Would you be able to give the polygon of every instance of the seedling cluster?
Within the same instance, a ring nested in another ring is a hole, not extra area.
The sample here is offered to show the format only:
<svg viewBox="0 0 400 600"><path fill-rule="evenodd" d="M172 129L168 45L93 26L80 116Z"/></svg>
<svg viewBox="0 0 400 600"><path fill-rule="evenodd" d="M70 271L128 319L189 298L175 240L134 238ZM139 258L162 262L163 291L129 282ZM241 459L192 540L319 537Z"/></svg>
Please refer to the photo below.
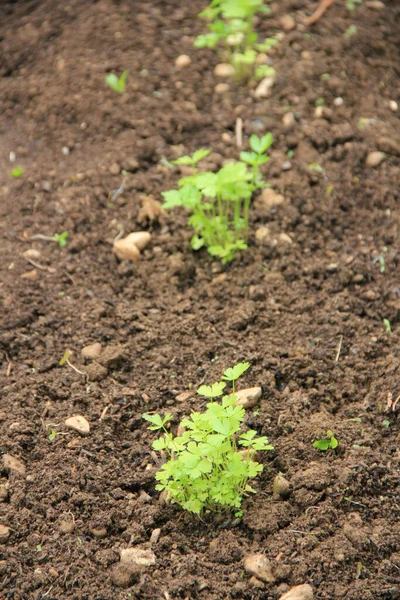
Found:
<svg viewBox="0 0 400 600"><path fill-rule="evenodd" d="M185 207L192 215L188 221L196 233L191 240L191 246L195 251L205 246L211 255L219 258L224 263L231 261L238 251L246 249L249 234L248 227L250 202L254 191L266 186L259 168L270 160L266 153L273 141L273 137L270 133L260 138L253 134L249 139L251 152L241 152L239 161L228 163L216 173L206 171L198 172L197 164L212 152L208 149L199 149L191 156L183 156L172 163L176 165L186 165L192 167L193 174L178 180L178 190L170 190L162 193L164 200L163 208L168 210L180 206Z"/></svg>
<svg viewBox="0 0 400 600"><path fill-rule="evenodd" d="M172 417L170 413L163 417L159 415L143 414L143 418L150 423L149 430L161 430L164 434L153 443L154 450L167 453L169 460L162 465L156 476L158 491L166 490L169 499L190 512L200 514L205 510L215 510L232 507L239 510L244 496L255 491L248 483L249 479L256 477L262 470L264 466L255 460L255 452L273 450L266 437L257 437L257 431L251 430L240 433L245 414L243 406L237 404L237 397L234 392L236 380L250 367L249 363L239 363L234 367L225 371L221 380L210 386L203 385L197 390L198 394L210 400L204 412L194 412L181 422L178 435L174 436L166 427ZM220 402L214 400L225 392L226 382L232 383L232 390L223 396ZM240 510L236 514L241 515Z"/></svg>
<svg viewBox="0 0 400 600"><path fill-rule="evenodd" d="M198 15L208 22L207 26L208 32L197 37L194 44L195 48L216 48L224 60L228 61L233 67L237 80L249 79L253 74L258 78L273 76L275 72L273 68L266 64L257 64L257 59L261 53L268 53L279 41L272 37L265 39L263 43L258 43L258 36L253 27L253 18L256 13L269 13L270 9L265 5L264 0L212 0L208 7Z"/></svg>

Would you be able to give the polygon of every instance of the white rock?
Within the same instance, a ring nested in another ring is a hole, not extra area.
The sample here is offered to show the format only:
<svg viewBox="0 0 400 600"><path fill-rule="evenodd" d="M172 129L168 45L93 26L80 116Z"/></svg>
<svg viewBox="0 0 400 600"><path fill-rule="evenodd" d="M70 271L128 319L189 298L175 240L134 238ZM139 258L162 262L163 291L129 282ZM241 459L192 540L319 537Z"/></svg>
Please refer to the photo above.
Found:
<svg viewBox="0 0 400 600"><path fill-rule="evenodd" d="M81 355L85 358L96 360L100 356L102 349L102 345L98 342L85 346L81 351Z"/></svg>
<svg viewBox="0 0 400 600"><path fill-rule="evenodd" d="M265 207L270 209L283 204L285 200L283 195L278 193L271 188L266 188L262 190L259 198L259 202L263 204Z"/></svg>
<svg viewBox="0 0 400 600"><path fill-rule="evenodd" d="M255 97L258 98L265 98L269 96L270 94L275 81L275 77L266 77L261 81L257 87L254 92Z"/></svg>
<svg viewBox="0 0 400 600"><path fill-rule="evenodd" d="M341 97L336 97L333 102L335 106L342 106L344 102L343 98Z"/></svg>
<svg viewBox="0 0 400 600"><path fill-rule="evenodd" d="M175 61L175 66L178 68L185 68L190 66L192 62L191 58L187 55L183 54L179 56L178 56Z"/></svg>
<svg viewBox="0 0 400 600"><path fill-rule="evenodd" d="M137 248L141 251L148 245L151 240L151 234L147 231L140 231L138 232L134 232L127 235L125 239L131 243L135 244Z"/></svg>
<svg viewBox="0 0 400 600"><path fill-rule="evenodd" d="M398 109L398 103L396 101L392 100L390 100L389 103L389 107L392 112L396 112Z"/></svg>
<svg viewBox="0 0 400 600"><path fill-rule="evenodd" d="M161 529L159 528L157 528L152 531L150 539L150 544L156 544L158 541L161 533Z"/></svg>
<svg viewBox="0 0 400 600"><path fill-rule="evenodd" d="M245 408L251 408L255 406L258 402L261 397L262 393L262 387L253 387L234 392L237 399L236 404L241 405Z"/></svg>
<svg viewBox="0 0 400 600"><path fill-rule="evenodd" d="M373 151L368 154L366 158L366 165L373 168L378 166L382 163L385 158L385 153L377 151Z"/></svg>
<svg viewBox="0 0 400 600"><path fill-rule="evenodd" d="M214 70L214 74L219 77L228 78L234 76L235 72L235 71L232 65L227 63L220 63L215 66Z"/></svg>
<svg viewBox="0 0 400 600"><path fill-rule="evenodd" d="M80 435L85 436L89 435L90 431L90 426L87 420L83 416L79 415L74 416L70 417L65 420L65 426L79 433Z"/></svg>
<svg viewBox="0 0 400 600"><path fill-rule="evenodd" d="M267 583L271 583L275 581L275 578L272 571L272 566L270 562L267 557L263 554L253 554L248 556L244 560L244 567L247 572L253 575L257 578Z"/></svg>
<svg viewBox="0 0 400 600"><path fill-rule="evenodd" d="M283 16L282 16L280 20L280 24L283 30L286 31L291 31L296 28L296 23L295 19L291 16L287 14Z"/></svg>
<svg viewBox="0 0 400 600"><path fill-rule="evenodd" d="M3 464L5 472L16 472L22 475L26 475L26 468L23 462L19 459L12 456L13 455L5 454L3 456Z"/></svg>
<svg viewBox="0 0 400 600"><path fill-rule="evenodd" d="M32 248L23 252L22 256L27 259L37 260L41 257L41 253L37 250Z"/></svg>
<svg viewBox="0 0 400 600"><path fill-rule="evenodd" d="M0 544L2 543L6 543L10 535L10 528L2 524L0 524Z"/></svg>
<svg viewBox="0 0 400 600"><path fill-rule="evenodd" d="M281 596L280 596L279 600L313 600L313 590L309 584L305 584L297 586L292 588L287 592Z"/></svg>
<svg viewBox="0 0 400 600"><path fill-rule="evenodd" d="M324 110L322 109L325 107L321 106L316 106L314 110L314 116L317 118L322 118Z"/></svg>
<svg viewBox="0 0 400 600"><path fill-rule="evenodd" d="M150 549L138 548L129 548L125 549L120 549L120 563L128 565L151 566L156 564L156 558L154 553Z"/></svg>

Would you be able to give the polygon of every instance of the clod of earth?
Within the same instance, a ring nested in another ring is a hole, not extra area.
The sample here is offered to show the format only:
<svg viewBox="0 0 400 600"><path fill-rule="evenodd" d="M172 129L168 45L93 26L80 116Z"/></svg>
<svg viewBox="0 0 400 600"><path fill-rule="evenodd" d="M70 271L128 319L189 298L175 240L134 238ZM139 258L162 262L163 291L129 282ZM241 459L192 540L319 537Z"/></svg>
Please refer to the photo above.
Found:
<svg viewBox="0 0 400 600"><path fill-rule="evenodd" d="M280 597L279 600L313 600L313 596L314 598L312 587L308 584L304 584L302 585L296 586L292 588L287 592Z"/></svg>
<svg viewBox="0 0 400 600"><path fill-rule="evenodd" d="M253 387L251 388L243 389L235 392L235 396L237 397L236 405L241 405L245 408L250 408L255 407L261 397L262 393L262 387Z"/></svg>
<svg viewBox="0 0 400 600"><path fill-rule="evenodd" d="M138 581L140 574L140 569L136 566L131 566L123 564L118 564L113 570L111 575L111 579L112 583L116 586L124 589L129 587Z"/></svg>
<svg viewBox="0 0 400 600"><path fill-rule="evenodd" d="M275 577L273 573L271 563L268 559L264 554L254 554L247 556L244 560L244 567L247 572L254 576L258 579L266 583L271 583L275 581Z"/></svg>
<svg viewBox="0 0 400 600"><path fill-rule="evenodd" d="M88 436L90 432L90 426L88 422L84 417L80 415L76 415L68 418L65 421L65 426L77 432L83 436Z"/></svg>
<svg viewBox="0 0 400 600"><path fill-rule="evenodd" d="M19 474L24 476L26 473L26 468L23 462L19 459L12 456L8 454L3 454L3 460L4 470L7 472L15 472Z"/></svg>
<svg viewBox="0 0 400 600"><path fill-rule="evenodd" d="M137 263L140 259L140 253L149 243L151 239L151 233L144 231L139 232L134 232L129 234L124 238L117 240L115 240L113 246L114 252L120 260L130 260Z"/></svg>
<svg viewBox="0 0 400 600"><path fill-rule="evenodd" d="M81 353L82 357L92 360L94 360L98 359L100 355L102 350L102 346L99 342L95 342L95 343L89 345L82 348Z"/></svg>
<svg viewBox="0 0 400 600"><path fill-rule="evenodd" d="M7 542L10 535L10 528L2 524L0 524L0 543L5 543Z"/></svg>

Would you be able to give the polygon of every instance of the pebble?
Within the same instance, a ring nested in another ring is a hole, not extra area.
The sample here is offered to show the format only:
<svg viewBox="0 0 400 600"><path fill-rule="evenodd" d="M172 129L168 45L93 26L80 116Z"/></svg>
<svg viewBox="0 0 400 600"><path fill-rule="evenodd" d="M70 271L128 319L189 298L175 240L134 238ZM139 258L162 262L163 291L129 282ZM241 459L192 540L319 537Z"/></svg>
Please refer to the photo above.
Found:
<svg viewBox="0 0 400 600"><path fill-rule="evenodd" d="M102 350L102 346L98 341L94 343L84 347L81 351L81 355L85 358L91 359L92 360L96 360L100 355Z"/></svg>
<svg viewBox="0 0 400 600"><path fill-rule="evenodd" d="M70 150L69 147L65 146L61 148L61 151L64 156L68 156L70 154Z"/></svg>
<svg viewBox="0 0 400 600"><path fill-rule="evenodd" d="M156 558L154 553L151 549L141 548L136 547L134 548L120 549L120 564L142 566L144 567L151 566L156 564Z"/></svg>
<svg viewBox="0 0 400 600"><path fill-rule="evenodd" d="M277 238L277 242L281 244L292 244L293 242L293 241L290 236L286 233L285 232L281 232L278 236Z"/></svg>
<svg viewBox="0 0 400 600"><path fill-rule="evenodd" d="M83 416L79 415L74 416L70 417L65 420L65 425L66 427L75 431L79 433L80 435L85 436L89 435L90 431L90 426L87 420Z"/></svg>
<svg viewBox="0 0 400 600"><path fill-rule="evenodd" d="M264 98L268 97L271 93L271 91L275 81L275 77L266 77L260 82L254 92L254 96L257 98Z"/></svg>
<svg viewBox="0 0 400 600"><path fill-rule="evenodd" d="M235 72L233 66L227 63L220 63L215 66L214 70L214 74L219 77L228 78L234 76Z"/></svg>
<svg viewBox="0 0 400 600"><path fill-rule="evenodd" d="M377 151L373 151L368 154L366 158L366 165L373 168L378 166L382 163L385 158L385 153Z"/></svg>
<svg viewBox="0 0 400 600"><path fill-rule="evenodd" d="M2 524L0 524L0 543L6 543L10 535L10 528Z"/></svg>
<svg viewBox="0 0 400 600"><path fill-rule="evenodd" d="M13 455L5 454L3 456L3 462L4 468L6 472L15 472L21 475L26 475L26 468L23 462L19 459L12 456Z"/></svg>
<svg viewBox="0 0 400 600"><path fill-rule="evenodd" d="M279 600L313 600L313 592L312 587L308 584L302 584L304 585L299 585L292 588L281 596L280 596Z"/></svg>
<svg viewBox="0 0 400 600"><path fill-rule="evenodd" d="M222 83L218 83L215 87L214 90L216 94L223 94L229 91L229 88L230 90L229 84L221 82Z"/></svg>
<svg viewBox="0 0 400 600"><path fill-rule="evenodd" d="M292 167L292 163L289 161L285 161L282 165L281 167L282 171L289 171Z"/></svg>
<svg viewBox="0 0 400 600"><path fill-rule="evenodd" d="M255 406L258 402L261 397L262 393L262 387L251 387L253 388L248 388L241 390L235 392L235 396L237 397L236 405L241 405L245 408L251 408Z"/></svg>
<svg viewBox="0 0 400 600"><path fill-rule="evenodd" d="M271 188L266 188L262 190L260 195L259 200L266 208L271 209L275 207L283 204L285 200L284 196L275 191Z"/></svg>
<svg viewBox="0 0 400 600"><path fill-rule="evenodd" d="M62 520L59 525L59 529L61 533L66 534L72 533L75 529L75 524L73 520Z"/></svg>
<svg viewBox="0 0 400 600"><path fill-rule="evenodd" d="M37 260L40 259L41 255L40 251L37 250L33 248L31 248L22 253L22 256L27 259Z"/></svg>
<svg viewBox="0 0 400 600"><path fill-rule="evenodd" d="M246 571L260 580L267 583L273 583L275 580L272 570L272 564L264 554L253 554L248 556L244 560L244 567Z"/></svg>
<svg viewBox="0 0 400 600"><path fill-rule="evenodd" d="M121 170L119 164L115 162L111 165L109 170L112 175L117 175L119 174Z"/></svg>
<svg viewBox="0 0 400 600"><path fill-rule="evenodd" d="M20 277L23 279L32 280L36 279L38 275L38 273L36 269L34 269L23 273Z"/></svg>
<svg viewBox="0 0 400 600"><path fill-rule="evenodd" d="M396 101L392 100L390 100L389 103L389 107L392 112L396 112L398 109L398 103Z"/></svg>
<svg viewBox="0 0 400 600"><path fill-rule="evenodd" d="M280 22L280 26L281 26L283 30L288 32L291 31L296 28L296 21L291 15L287 14L281 17Z"/></svg>
<svg viewBox="0 0 400 600"><path fill-rule="evenodd" d="M159 528L157 528L152 531L150 539L150 544L156 544L158 541L161 533L161 529Z"/></svg>
<svg viewBox="0 0 400 600"><path fill-rule="evenodd" d="M334 105L338 107L338 106L342 106L344 102L343 98L341 97L336 97L333 102Z"/></svg>
<svg viewBox="0 0 400 600"><path fill-rule="evenodd" d="M124 238L117 240L115 240L113 246L114 252L120 260L130 260L135 262L139 261L141 256L140 251L144 249L147 246L151 239L151 233L144 231L139 232L134 232L129 234Z"/></svg>
<svg viewBox="0 0 400 600"><path fill-rule="evenodd" d="M274 479L273 486L273 492L274 496L280 498L285 499L289 497L290 493L290 484L282 475L278 474Z"/></svg>
<svg viewBox="0 0 400 600"><path fill-rule="evenodd" d="M259 228L258 228L255 233L256 240L261 243L265 242L270 238L271 234L271 232L268 226L263 226Z"/></svg>
<svg viewBox="0 0 400 600"><path fill-rule="evenodd" d="M374 301L378 299L379 299L379 294L373 290L371 289L367 290L362 294L362 296L363 298L370 301Z"/></svg>
<svg viewBox="0 0 400 600"><path fill-rule="evenodd" d="M382 2L379 0L367 0L366 5L366 7L375 10L381 10L387 7L386 6L383 2Z"/></svg>
<svg viewBox="0 0 400 600"><path fill-rule="evenodd" d="M296 122L294 114L291 110L290 112L285 113L283 117L282 118L283 125L284 125L286 129L288 129L292 128L295 124Z"/></svg>
<svg viewBox="0 0 400 600"><path fill-rule="evenodd" d="M178 56L175 61L175 66L180 69L183 68L189 67L192 63L191 57L185 54L181 54L183 55Z"/></svg>
<svg viewBox="0 0 400 600"><path fill-rule="evenodd" d="M101 527L91 526L90 529L91 534L96 538L101 539L107 537L107 531L106 527Z"/></svg>

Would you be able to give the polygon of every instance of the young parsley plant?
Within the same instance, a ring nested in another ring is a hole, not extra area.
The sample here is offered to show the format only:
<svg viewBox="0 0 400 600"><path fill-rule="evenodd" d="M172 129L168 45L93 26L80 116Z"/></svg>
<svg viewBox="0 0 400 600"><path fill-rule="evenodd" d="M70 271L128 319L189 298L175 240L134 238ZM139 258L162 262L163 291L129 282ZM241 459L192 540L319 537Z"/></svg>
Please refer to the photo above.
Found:
<svg viewBox="0 0 400 600"><path fill-rule="evenodd" d="M209 21L207 27L208 33L198 36L193 44L197 48L216 48L222 51L222 58L229 61L233 67L238 80L248 79L254 73L257 78L269 77L273 76L275 72L273 68L266 64L260 64L255 67L259 53L267 53L279 42L274 37L266 38L263 43L257 43L259 37L253 28L253 18L256 13L269 13L270 9L265 5L264 0L212 0L208 7L200 13L199 17Z"/></svg>
<svg viewBox="0 0 400 600"><path fill-rule="evenodd" d="M315 441L313 444L314 447L322 451L325 451L329 449L333 449L337 448L338 444L338 441L331 430L327 430L327 439L323 439Z"/></svg>
<svg viewBox="0 0 400 600"><path fill-rule="evenodd" d="M113 73L111 73L105 76L105 81L108 86L114 91L121 94L124 93L126 86L126 81L128 76L129 70L124 70L120 77L119 77Z"/></svg>
<svg viewBox="0 0 400 600"><path fill-rule="evenodd" d="M257 437L256 431L252 430L240 433L245 414L244 407L236 404L237 398L234 392L235 381L250 367L249 363L241 363L223 373L223 380L210 386L202 385L197 391L200 395L210 399L204 412L194 412L180 423L180 428L183 432L176 436L169 432L166 425L173 415L168 414L163 417L159 415L142 414L143 418L150 423L149 430L161 430L164 434L153 443L154 450L167 453L169 459L156 474L157 483L156 490L166 490L170 500L190 512L200 514L206 509L215 510L228 507L239 509L244 495L256 492L247 482L262 472L263 466L254 459L255 453L259 451L273 450L266 437ZM232 392L223 396L220 403L214 400L225 392L226 382L232 382ZM235 514L242 515L240 510Z"/></svg>
<svg viewBox="0 0 400 600"><path fill-rule="evenodd" d="M173 164L191 166L193 171L192 175L180 179L178 183L179 189L163 192L164 201L163 208L167 209L182 206L192 213L189 222L195 232L190 244L195 251L205 246L211 255L220 258L223 263L230 262L237 252L247 248L249 211L252 194L265 185L259 168L270 160L266 153L273 141L273 134L269 133L262 137L252 135L249 140L251 152L241 152L239 161L227 164L216 173L197 171L197 164L211 152L207 149L199 149L191 156L184 156L173 162Z"/></svg>

